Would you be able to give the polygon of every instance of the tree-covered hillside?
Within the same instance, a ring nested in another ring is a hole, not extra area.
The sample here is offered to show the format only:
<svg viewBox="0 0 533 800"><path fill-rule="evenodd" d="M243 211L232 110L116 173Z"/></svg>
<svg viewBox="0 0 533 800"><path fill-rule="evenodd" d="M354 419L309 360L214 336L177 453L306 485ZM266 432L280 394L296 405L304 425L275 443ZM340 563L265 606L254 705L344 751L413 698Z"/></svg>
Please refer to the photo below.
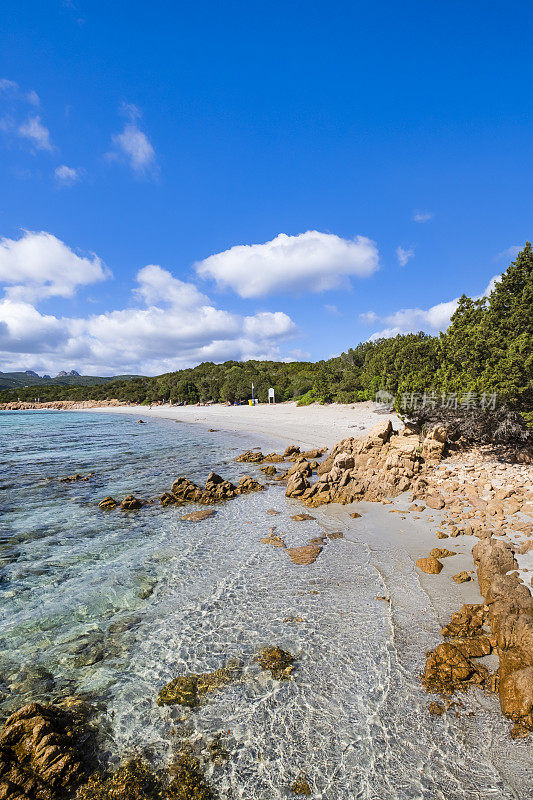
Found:
<svg viewBox="0 0 533 800"><path fill-rule="evenodd" d="M302 402L350 402L374 398L378 390L385 390L399 397L406 393L433 392L437 395L478 396L497 393L498 399L519 410L529 412L533 411L533 251L528 243L496 284L489 298L472 299L462 295L447 332L432 337L423 332L363 343L336 358L315 363L254 361L240 362L230 361L222 364L204 363L192 368L155 377L113 381L104 385L63 387L59 386L38 387L41 400L117 399L134 403L220 401L242 401L250 398L252 381L256 397L266 402L269 387L275 388L277 402L296 399ZM35 389L17 389L0 393L0 402L34 399Z"/></svg>

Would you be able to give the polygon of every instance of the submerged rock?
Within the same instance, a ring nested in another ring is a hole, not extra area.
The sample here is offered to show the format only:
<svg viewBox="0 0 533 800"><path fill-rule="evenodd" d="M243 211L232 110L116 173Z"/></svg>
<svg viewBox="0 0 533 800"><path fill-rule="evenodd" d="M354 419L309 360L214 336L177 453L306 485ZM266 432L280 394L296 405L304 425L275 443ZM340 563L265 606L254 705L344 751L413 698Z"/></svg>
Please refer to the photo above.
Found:
<svg viewBox="0 0 533 800"><path fill-rule="evenodd" d="M306 513L299 513L297 514L292 516L291 519L295 521L304 521L313 520L316 518Z"/></svg>
<svg viewBox="0 0 533 800"><path fill-rule="evenodd" d="M107 775L99 773L92 776L87 783L78 790L75 800L214 800L215 796L205 777L199 760L190 752L182 752L168 770L156 772L145 762L138 758L133 759L119 766L112 775Z"/></svg>
<svg viewBox="0 0 533 800"><path fill-rule="evenodd" d="M211 517L216 514L215 510L211 509L202 509L189 513L180 518L184 521L189 521L198 522Z"/></svg>
<svg viewBox="0 0 533 800"><path fill-rule="evenodd" d="M157 704L161 706L179 704L193 708L198 705L203 696L219 689L237 679L241 673L241 668L236 665L229 665L209 673L193 674L177 677L168 683L159 693L157 699Z"/></svg>
<svg viewBox="0 0 533 800"><path fill-rule="evenodd" d="M440 716L444 714L446 710L443 704L435 701L434 701L429 704L428 710L431 715Z"/></svg>
<svg viewBox="0 0 533 800"><path fill-rule="evenodd" d="M274 678L278 680L288 680L293 669L294 658L290 653L277 646L270 646L262 649L255 658L263 670L269 670Z"/></svg>
<svg viewBox="0 0 533 800"><path fill-rule="evenodd" d="M291 785L290 789L293 794L309 796L311 795L311 790L308 781L303 773L300 773L295 780Z"/></svg>
<svg viewBox="0 0 533 800"><path fill-rule="evenodd" d="M94 473L89 473L84 475L77 473L71 475L58 478L58 482L66 482L71 483L69 482L87 481L94 477Z"/></svg>
<svg viewBox="0 0 533 800"><path fill-rule="evenodd" d="M64 709L33 703L23 707L7 720L0 738L0 797L21 800L53 800L73 791L85 777L87 767L80 754L80 735L75 718Z"/></svg>
<svg viewBox="0 0 533 800"><path fill-rule="evenodd" d="M287 548L286 551L293 563L299 565L309 565L315 562L323 548L319 545L310 543L310 544L298 547Z"/></svg>

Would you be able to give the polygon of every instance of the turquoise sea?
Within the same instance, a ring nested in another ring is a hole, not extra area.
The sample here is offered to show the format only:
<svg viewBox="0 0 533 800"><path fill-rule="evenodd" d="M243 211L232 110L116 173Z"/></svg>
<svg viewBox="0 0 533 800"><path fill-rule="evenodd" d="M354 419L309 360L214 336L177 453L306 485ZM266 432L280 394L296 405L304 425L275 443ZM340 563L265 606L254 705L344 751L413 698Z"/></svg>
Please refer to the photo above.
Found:
<svg viewBox="0 0 533 800"><path fill-rule="evenodd" d="M118 414L33 411L0 413L0 720L29 700L48 701L79 693L98 709L104 758L112 762L138 752L160 764L170 760L175 742L185 736L202 756L216 738L230 755L226 761L208 763L208 774L222 799L273 800L290 796L288 787L300 772L306 775L315 797L330 800L414 800L503 800L530 797L531 766L526 743L510 743L507 723L497 712L493 698L466 696L459 714L436 719L427 714L428 697L417 682L425 651L438 641L439 615L415 575L408 553L380 538L384 508L367 508L362 522L363 538L327 509L312 513L317 519L303 523L290 519L301 507L285 498L281 484L218 506L216 516L197 524L181 520L185 509L153 503L136 512L100 512L97 503L108 494L120 499L129 493L155 500L180 474L202 483L212 469L231 481L247 473L264 480L256 465L234 463L235 455L253 446L279 450L280 444L173 421L150 419L138 426L136 418ZM197 710L156 706L158 689L177 675L214 670L232 659L243 665L242 679L212 695ZM344 530L346 539L331 540L313 566L295 567L283 551L260 543L272 525L291 547L321 533ZM293 680L278 683L253 660L259 649L275 643L296 657ZM57 478L75 473L95 473L88 482L60 483ZM277 517L265 514L270 507L282 512ZM390 595L392 603L375 600L380 595Z"/></svg>

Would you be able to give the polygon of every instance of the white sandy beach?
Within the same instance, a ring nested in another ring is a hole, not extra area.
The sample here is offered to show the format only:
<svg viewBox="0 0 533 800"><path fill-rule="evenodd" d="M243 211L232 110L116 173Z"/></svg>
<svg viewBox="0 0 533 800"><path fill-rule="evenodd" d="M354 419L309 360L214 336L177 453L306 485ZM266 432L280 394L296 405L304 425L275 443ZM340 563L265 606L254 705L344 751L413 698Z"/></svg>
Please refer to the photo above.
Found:
<svg viewBox="0 0 533 800"><path fill-rule="evenodd" d="M264 404L253 406L227 406L223 405L199 406L194 405L179 407L155 406L151 409L145 406L125 406L83 409L92 412L124 413L136 415L141 419L149 416L202 424L209 427L235 432L243 432L278 440L286 444L296 444L303 448L326 446L330 448L343 438L363 436L378 422L386 418L391 419L395 428L402 424L397 415L383 412L372 402L365 402L348 405L337 404L325 405L314 404L298 408L295 402L272 405Z"/></svg>

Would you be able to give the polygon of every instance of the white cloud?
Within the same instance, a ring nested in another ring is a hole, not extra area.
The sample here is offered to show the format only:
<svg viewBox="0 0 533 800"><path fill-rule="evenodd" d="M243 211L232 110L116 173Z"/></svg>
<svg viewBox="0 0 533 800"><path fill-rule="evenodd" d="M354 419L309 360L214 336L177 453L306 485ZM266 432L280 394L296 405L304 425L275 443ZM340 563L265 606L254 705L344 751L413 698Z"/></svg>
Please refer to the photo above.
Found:
<svg viewBox="0 0 533 800"><path fill-rule="evenodd" d="M423 224L432 220L434 216L433 212L423 211L416 211L413 215L413 221Z"/></svg>
<svg viewBox="0 0 533 800"><path fill-rule="evenodd" d="M406 265L410 259L414 256L414 248L405 248L399 245L396 250L396 254L399 262L402 267Z"/></svg>
<svg viewBox="0 0 533 800"><path fill-rule="evenodd" d="M0 244L0 283L7 284L5 299L0 300L0 361L4 370L26 367L55 374L58 370L75 368L87 374L117 374L127 372L158 374L205 361L221 361L229 359L283 359L280 344L294 337L298 330L290 317L282 312L262 312L245 316L217 308L193 283L181 281L159 265L148 265L137 272L134 296L142 304L82 318L44 315L28 301L28 297L73 293L74 280L69 286L60 285L58 273L72 273L72 269L65 269L67 258L77 271L77 285L87 282L101 263L95 255L85 266L90 272L82 275L78 256L50 234L25 234L27 249L15 248L17 244L5 239ZM64 269L55 273L56 258L49 257L45 266L43 255L43 242L32 237L48 237L45 246L53 242L54 251L62 260Z"/></svg>
<svg viewBox="0 0 533 800"><path fill-rule="evenodd" d="M374 311L364 312L359 314L359 319L363 322L371 324L375 323L379 319L377 315Z"/></svg>
<svg viewBox="0 0 533 800"><path fill-rule="evenodd" d="M8 93L11 92L17 92L19 88L19 84L14 81L4 78L0 79L0 92Z"/></svg>
<svg viewBox="0 0 533 800"><path fill-rule="evenodd" d="M497 254L492 261L506 260L504 261L511 261L515 260L517 255L523 248L519 246L510 246Z"/></svg>
<svg viewBox="0 0 533 800"><path fill-rule="evenodd" d="M51 151L54 149L50 141L50 137L49 130L43 125L39 116L34 116L29 118L19 126L18 131L19 136L28 140L38 149L42 150Z"/></svg>
<svg viewBox="0 0 533 800"><path fill-rule="evenodd" d="M324 307L327 312L333 316L343 316L342 312L340 311L336 305L332 304L325 304Z"/></svg>
<svg viewBox="0 0 533 800"><path fill-rule="evenodd" d="M155 166L155 151L146 135L133 123L127 123L120 134L113 135L112 140L128 161L133 170L139 173L144 173Z"/></svg>
<svg viewBox="0 0 533 800"><path fill-rule="evenodd" d="M360 315L360 319L367 316L369 321L374 322L380 320L386 323L389 327L374 333L369 338L370 342L382 338L389 338L401 334L422 331L434 334L446 330L450 323L450 319L457 307L459 298L455 299L437 304L425 310L418 308L401 309L391 314L380 318L371 311L366 315ZM492 277L482 294L474 297L473 299L481 299L488 296L501 276L497 275ZM370 315L374 316L370 320Z"/></svg>
<svg viewBox="0 0 533 800"><path fill-rule="evenodd" d="M265 244L239 245L209 257L195 265L200 277L215 279L219 287L230 287L244 298L258 297L280 292L293 291L304 291L319 292L336 288L350 276L367 277L378 269L378 251L374 242L367 238L359 236L352 240L316 231L308 231L293 237L282 233Z"/></svg>
<svg viewBox="0 0 533 800"><path fill-rule="evenodd" d="M38 106L40 105L40 99L38 95L34 90L31 90L26 93L26 98L27 102L31 104L31 105Z"/></svg>
<svg viewBox="0 0 533 800"><path fill-rule="evenodd" d="M66 165L61 165L54 170L54 175L58 183L63 186L71 186L80 180L83 175L83 170L80 168L73 168Z"/></svg>
<svg viewBox="0 0 533 800"><path fill-rule="evenodd" d="M122 113L129 118L121 133L112 135L112 143L116 148L105 156L111 160L124 159L138 175L152 173L157 169L155 151L148 137L140 128L137 121L141 118L142 112L137 106L123 102L121 108Z"/></svg>
<svg viewBox="0 0 533 800"><path fill-rule="evenodd" d="M0 283L7 285L6 294L12 299L25 300L57 296L72 297L77 287L104 280L109 274L102 262L96 255L86 256L79 256L59 239L49 233L25 231L19 240L4 238L0 240Z"/></svg>

